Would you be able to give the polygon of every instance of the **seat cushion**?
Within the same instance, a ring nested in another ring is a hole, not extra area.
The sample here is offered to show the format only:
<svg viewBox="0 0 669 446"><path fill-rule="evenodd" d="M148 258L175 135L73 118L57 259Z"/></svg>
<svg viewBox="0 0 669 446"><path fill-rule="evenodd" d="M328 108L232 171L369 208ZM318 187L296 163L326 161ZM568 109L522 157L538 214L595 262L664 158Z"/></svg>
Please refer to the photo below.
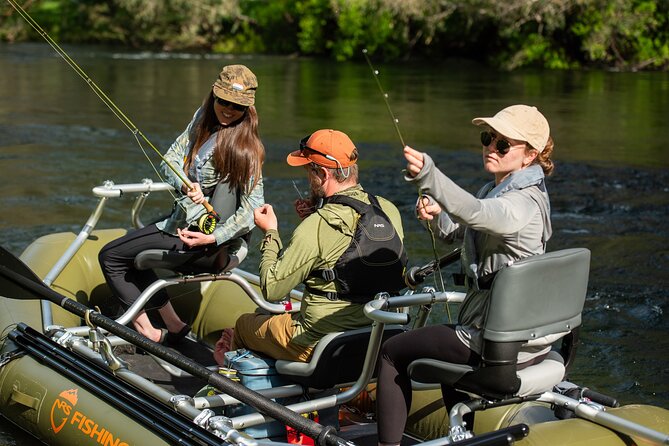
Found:
<svg viewBox="0 0 669 446"><path fill-rule="evenodd" d="M247 252L247 244L241 237L220 246L213 246L204 250L180 251L161 249L148 249L141 252L135 257L134 266L140 270L160 268L184 274L212 274L230 270L237 267L245 257Z"/></svg>
<svg viewBox="0 0 669 446"><path fill-rule="evenodd" d="M520 388L515 395L524 396L539 393L549 390L564 379L565 371L563 357L557 351L550 351L544 360L517 372L517 376L520 380ZM470 366L424 358L412 362L407 369L413 381L425 384L436 383L458 388L456 383L467 374L476 370Z"/></svg>
<svg viewBox="0 0 669 446"><path fill-rule="evenodd" d="M550 390L557 384L563 380L565 373L564 361L561 355L555 351L550 351L544 360L537 364L528 367L517 372L517 374L521 381L520 388L517 393L520 397L544 392Z"/></svg>

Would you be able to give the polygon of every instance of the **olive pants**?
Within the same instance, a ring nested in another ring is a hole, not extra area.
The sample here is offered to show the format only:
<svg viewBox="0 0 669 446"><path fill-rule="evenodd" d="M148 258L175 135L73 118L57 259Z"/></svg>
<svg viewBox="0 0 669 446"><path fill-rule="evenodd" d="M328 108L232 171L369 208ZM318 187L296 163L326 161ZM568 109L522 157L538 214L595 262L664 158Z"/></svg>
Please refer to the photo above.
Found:
<svg viewBox="0 0 669 446"><path fill-rule="evenodd" d="M307 347L294 344L292 340L295 327L295 322L293 318L299 314L286 313L278 315L269 315L253 313L247 313L241 315L236 322L231 347L233 349L245 348L268 356L275 359L305 362L309 360L313 351L313 347Z"/></svg>

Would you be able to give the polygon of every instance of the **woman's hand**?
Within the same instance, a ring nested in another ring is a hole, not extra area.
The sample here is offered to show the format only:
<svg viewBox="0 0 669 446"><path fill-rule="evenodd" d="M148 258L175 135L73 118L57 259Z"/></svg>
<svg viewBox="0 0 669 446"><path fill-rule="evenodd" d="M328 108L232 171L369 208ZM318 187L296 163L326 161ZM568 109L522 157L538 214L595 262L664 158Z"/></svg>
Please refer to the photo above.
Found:
<svg viewBox="0 0 669 446"><path fill-rule="evenodd" d="M406 171L410 177L415 177L422 169L424 164L424 160L423 153L415 150L408 146L405 146L403 152L404 150L404 155L407 162L407 166Z"/></svg>
<svg viewBox="0 0 669 446"><path fill-rule="evenodd" d="M207 245L217 242L213 234L205 234L201 232L197 231L191 231L187 229L177 229L178 236L182 242L192 249L194 247Z"/></svg>
<svg viewBox="0 0 669 446"><path fill-rule="evenodd" d="M273 210L272 206L268 204L265 204L255 209L254 210L254 219L256 226L264 232L266 232L271 229L278 230L278 223L277 218Z"/></svg>
<svg viewBox="0 0 669 446"><path fill-rule="evenodd" d="M418 200L416 204L416 212L419 219L424 220L431 220L442 212L442 210L439 204L435 202L433 198L427 195L421 195Z"/></svg>
<svg viewBox="0 0 669 446"><path fill-rule="evenodd" d="M192 188L188 190L187 190L186 194L194 203L198 204L202 204L204 201L204 195L199 184L200 183L192 183Z"/></svg>

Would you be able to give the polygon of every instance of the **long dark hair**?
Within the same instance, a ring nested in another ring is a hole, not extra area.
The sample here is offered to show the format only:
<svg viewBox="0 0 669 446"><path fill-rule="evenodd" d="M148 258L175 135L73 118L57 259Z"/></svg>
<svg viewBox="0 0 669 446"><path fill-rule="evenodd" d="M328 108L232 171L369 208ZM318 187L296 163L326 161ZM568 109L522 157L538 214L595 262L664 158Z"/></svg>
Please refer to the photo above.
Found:
<svg viewBox="0 0 669 446"><path fill-rule="evenodd" d="M261 170L265 155L265 150L259 136L258 127L259 121L255 106L249 106L240 120L226 127L220 126L214 110L215 95L211 91L205 98L202 105L202 113L194 125L194 142L188 154L185 164L185 170L187 171L201 147L214 132L218 131L214 155L214 165L224 181L229 185L231 189L249 192L255 187L261 177ZM249 186L250 179L253 178L253 183Z"/></svg>

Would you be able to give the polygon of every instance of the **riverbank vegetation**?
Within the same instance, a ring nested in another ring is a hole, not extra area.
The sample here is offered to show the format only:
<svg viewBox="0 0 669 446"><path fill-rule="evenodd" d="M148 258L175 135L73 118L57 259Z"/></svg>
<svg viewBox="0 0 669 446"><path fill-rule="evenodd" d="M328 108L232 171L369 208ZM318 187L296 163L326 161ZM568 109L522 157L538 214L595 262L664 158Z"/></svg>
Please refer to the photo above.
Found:
<svg viewBox="0 0 669 446"><path fill-rule="evenodd" d="M529 66L554 69L601 68L632 71L669 69L669 0L294 0L17 0L53 39L61 43L99 43L168 51L209 51L225 53L258 53L302 55L348 60L360 58L362 49L366 47L376 60L438 60L451 57L474 59L508 70ZM7 4L0 23L0 41L40 40L39 35Z"/></svg>

